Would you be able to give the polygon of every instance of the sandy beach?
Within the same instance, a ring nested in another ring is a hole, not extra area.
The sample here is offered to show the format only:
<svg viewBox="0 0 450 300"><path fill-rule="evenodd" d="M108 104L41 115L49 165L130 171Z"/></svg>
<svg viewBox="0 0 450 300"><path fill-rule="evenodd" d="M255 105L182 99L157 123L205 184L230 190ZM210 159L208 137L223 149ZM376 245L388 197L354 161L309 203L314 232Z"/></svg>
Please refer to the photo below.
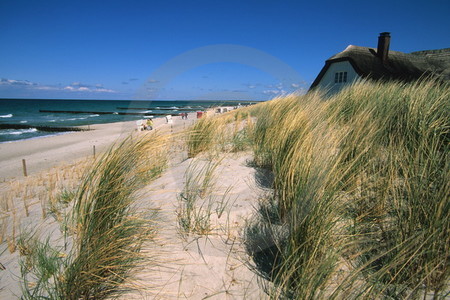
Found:
<svg viewBox="0 0 450 300"><path fill-rule="evenodd" d="M146 247L142 252L157 256L158 265L143 266L136 275L139 288L135 291L124 295L121 299L205 299L262 299L266 297L259 283L260 279L248 267L249 259L242 241L243 228L247 219L252 215L259 194L265 192L255 183L255 169L247 165L251 158L249 153L229 154L219 157L213 162L208 157L188 158L186 153L180 152L169 157L169 167L160 177L144 188L136 204L143 212L153 208L159 211L156 242ZM90 131L76 132L41 138L1 144L0 177L2 181L1 187L4 191L14 188L21 189L23 181L35 177L44 178L42 174L54 172L55 177L62 176L59 167L93 155L93 145L98 155L112 144L132 134L146 134L152 131L136 132L136 121L119 123L94 125L90 126ZM221 215L211 216L211 233L204 235L184 235L180 233L177 217L180 207L179 197L186 183L186 176L194 166L217 163L215 174L214 191L208 201L215 205L226 198L226 205ZM56 241L59 235L58 230L60 224L56 217L43 218L39 201L25 205L25 211L19 202L15 204L18 211L13 214L6 212L3 222L7 225L6 234L0 247L0 299L13 299L21 295L21 286L19 258L22 250L10 251L8 237L11 233L11 223L16 224L17 231L24 232L31 229L45 235L50 234ZM186 121L174 116L173 123L168 124L164 118L155 119L154 131L162 133L180 132L195 122L195 114L191 113ZM28 177L24 178L21 159L26 159L27 165Z"/></svg>
<svg viewBox="0 0 450 300"><path fill-rule="evenodd" d="M18 141L6 143L0 143L0 181L13 178L23 177L22 159L26 159L27 174L35 174L41 171L58 165L62 163L69 163L77 159L94 154L94 147L97 154L108 148L112 143L128 136L137 129L136 121L131 121L107 124L99 124L81 127L89 131L71 132L39 138ZM180 116L173 117L173 124L167 124L165 118L158 118L154 119L155 130L163 132L167 132L180 130L191 124L195 119L195 114L191 113L188 120L182 120Z"/></svg>

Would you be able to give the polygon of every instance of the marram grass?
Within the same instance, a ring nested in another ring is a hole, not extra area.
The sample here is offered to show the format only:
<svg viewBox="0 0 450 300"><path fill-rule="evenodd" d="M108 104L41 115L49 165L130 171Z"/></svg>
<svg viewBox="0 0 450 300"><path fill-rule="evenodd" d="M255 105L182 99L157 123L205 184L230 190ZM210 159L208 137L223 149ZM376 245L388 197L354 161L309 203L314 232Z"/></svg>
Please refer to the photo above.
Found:
<svg viewBox="0 0 450 300"><path fill-rule="evenodd" d="M209 116L207 115L195 123L190 129L187 134L188 157L194 157L202 152L216 153L221 152L235 152L244 151L250 148L249 132L252 128L252 121L245 108L236 111L232 111L218 116Z"/></svg>
<svg viewBox="0 0 450 300"><path fill-rule="evenodd" d="M448 85L425 80L411 84L359 82L330 98L325 98L319 91L302 96L289 96L262 104L251 112L257 120L252 133L256 164L271 169L274 174L274 188L277 205L284 226L288 228L288 236L280 247L281 261L277 267L279 271L274 276L275 287L272 296L300 299L323 298L422 298L428 295L438 298L448 295L450 269L448 263L450 239L449 167L450 113L450 89Z"/></svg>
<svg viewBox="0 0 450 300"><path fill-rule="evenodd" d="M132 286L133 272L145 259L139 253L143 244L153 237L156 228L151 215L140 214L134 207L134 201L137 191L162 171L165 165L166 139L152 134L150 139L146 137L137 139L129 138L114 146L95 162L90 171L86 173L74 197L72 213L68 215L64 229L65 244L69 249L51 247L49 242L34 242L35 248L22 265L22 276L24 280L23 297L27 299L103 299L117 297Z"/></svg>

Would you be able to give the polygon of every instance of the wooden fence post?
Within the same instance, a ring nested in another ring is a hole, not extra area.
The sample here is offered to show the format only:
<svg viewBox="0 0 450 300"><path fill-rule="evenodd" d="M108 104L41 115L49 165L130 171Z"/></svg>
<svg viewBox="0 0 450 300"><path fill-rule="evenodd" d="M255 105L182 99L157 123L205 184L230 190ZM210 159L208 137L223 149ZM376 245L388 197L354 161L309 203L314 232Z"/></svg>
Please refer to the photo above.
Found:
<svg viewBox="0 0 450 300"><path fill-rule="evenodd" d="M27 176L26 160L25 159L22 159L23 173L26 178Z"/></svg>

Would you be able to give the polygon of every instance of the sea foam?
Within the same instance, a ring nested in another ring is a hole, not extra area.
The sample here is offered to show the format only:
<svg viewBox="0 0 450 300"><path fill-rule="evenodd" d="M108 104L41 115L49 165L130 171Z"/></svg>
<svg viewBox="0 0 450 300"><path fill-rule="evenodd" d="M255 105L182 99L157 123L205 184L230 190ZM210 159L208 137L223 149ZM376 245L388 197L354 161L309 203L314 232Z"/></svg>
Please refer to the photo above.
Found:
<svg viewBox="0 0 450 300"><path fill-rule="evenodd" d="M0 131L0 135L21 135L21 134L37 132L38 130L35 128L29 128L31 129L15 130L4 130Z"/></svg>

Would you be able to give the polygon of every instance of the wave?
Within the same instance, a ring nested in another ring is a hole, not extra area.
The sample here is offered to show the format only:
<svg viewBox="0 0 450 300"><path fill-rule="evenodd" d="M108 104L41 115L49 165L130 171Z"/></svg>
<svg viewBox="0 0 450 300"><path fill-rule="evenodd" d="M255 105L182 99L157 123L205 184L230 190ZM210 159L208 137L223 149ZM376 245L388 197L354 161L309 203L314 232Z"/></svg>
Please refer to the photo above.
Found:
<svg viewBox="0 0 450 300"><path fill-rule="evenodd" d="M88 118L86 117L82 117L78 118L71 118L63 120L60 121L71 121L80 120L84 120Z"/></svg>
<svg viewBox="0 0 450 300"><path fill-rule="evenodd" d="M22 121L19 122L21 123L28 123L28 121L24 120Z"/></svg>
<svg viewBox="0 0 450 300"><path fill-rule="evenodd" d="M13 114L9 114L5 115L0 115L0 118L9 118L13 117Z"/></svg>
<svg viewBox="0 0 450 300"><path fill-rule="evenodd" d="M35 128L30 128L30 129L12 130L4 130L0 131L0 135L19 135L27 133L33 133L39 131Z"/></svg>
<svg viewBox="0 0 450 300"><path fill-rule="evenodd" d="M97 117L101 115L98 114L91 114L93 115L89 115L89 117Z"/></svg>

